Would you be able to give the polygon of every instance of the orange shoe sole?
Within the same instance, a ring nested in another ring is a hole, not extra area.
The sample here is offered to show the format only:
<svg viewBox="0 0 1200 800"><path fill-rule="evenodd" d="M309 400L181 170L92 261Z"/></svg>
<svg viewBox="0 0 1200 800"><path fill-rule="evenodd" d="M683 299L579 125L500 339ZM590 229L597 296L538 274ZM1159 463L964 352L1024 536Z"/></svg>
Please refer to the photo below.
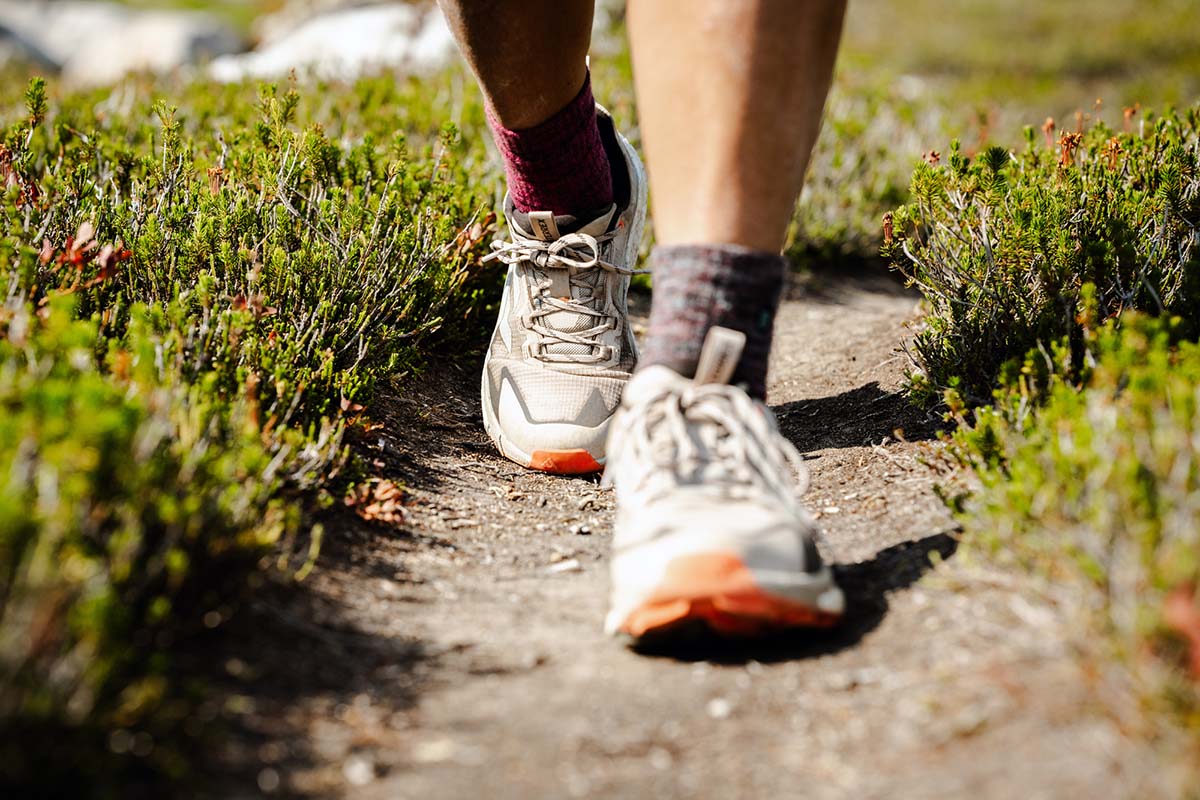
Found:
<svg viewBox="0 0 1200 800"><path fill-rule="evenodd" d="M736 555L724 553L707 553L677 559L670 564L662 583L651 596L625 619L620 630L636 639L697 621L701 622L719 636L750 637L793 627L829 628L839 620L841 616L819 610L787 598L764 591L756 582L750 569Z"/></svg>
<svg viewBox="0 0 1200 800"><path fill-rule="evenodd" d="M598 472L604 468L587 450L579 449L562 451L536 451L532 454L528 467L532 469L560 475L580 475Z"/></svg>

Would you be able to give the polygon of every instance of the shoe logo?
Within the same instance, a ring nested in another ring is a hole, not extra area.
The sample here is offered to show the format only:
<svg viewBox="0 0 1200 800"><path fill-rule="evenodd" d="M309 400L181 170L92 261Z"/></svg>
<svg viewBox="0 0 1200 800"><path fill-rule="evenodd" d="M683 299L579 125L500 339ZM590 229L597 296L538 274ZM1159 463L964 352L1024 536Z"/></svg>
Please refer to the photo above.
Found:
<svg viewBox="0 0 1200 800"><path fill-rule="evenodd" d="M529 221L534 227L534 232L536 237L543 241L553 241L560 238L560 234L552 212L546 211L535 211L529 213Z"/></svg>

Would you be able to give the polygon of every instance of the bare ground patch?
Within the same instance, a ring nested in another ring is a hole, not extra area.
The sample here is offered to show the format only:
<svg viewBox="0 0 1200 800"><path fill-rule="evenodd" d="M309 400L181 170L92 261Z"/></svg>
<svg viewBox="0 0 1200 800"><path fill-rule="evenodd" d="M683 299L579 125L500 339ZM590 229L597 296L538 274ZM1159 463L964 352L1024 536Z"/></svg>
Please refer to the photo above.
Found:
<svg viewBox="0 0 1200 800"><path fill-rule="evenodd" d="M829 634L799 634L765 643L649 657L632 653L601 635L612 500L595 480L551 478L525 471L495 455L481 427L476 364L468 358L433 371L413 394L383 398L372 413L385 426L357 444L381 477L406 487L401 524L368 523L339 511L316 570L300 588L269 593L239 625L244 634L222 692L242 704L229 714L241 730L223 758L232 773L226 794L254 796L264 784L294 794L364 797L874 797L1147 796L1152 766L1101 712L1071 650L1070 618L1049 587L958 554L958 533L931 490L939 421L911 408L898 393L905 361L898 351L917 299L884 278L824 276L783 305L770 396L784 431L808 457L813 479L807 500L823 527L821 549L837 566L851 603L847 624Z"/></svg>

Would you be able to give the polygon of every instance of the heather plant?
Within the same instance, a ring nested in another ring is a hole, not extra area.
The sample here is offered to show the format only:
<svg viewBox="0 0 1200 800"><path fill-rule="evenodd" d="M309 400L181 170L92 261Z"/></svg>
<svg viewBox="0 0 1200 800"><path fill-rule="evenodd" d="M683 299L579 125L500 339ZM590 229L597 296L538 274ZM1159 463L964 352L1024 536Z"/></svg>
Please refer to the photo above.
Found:
<svg viewBox="0 0 1200 800"><path fill-rule="evenodd" d="M1200 283L1200 107L1182 113L1148 114L1139 120L1127 113L1127 130L1118 133L1101 124L1059 134L1048 119L1041 134L1027 127L1025 148L1015 152L993 145L971 160L953 143L943 164L937 154L918 164L911 180L911 201L885 220L885 250L900 271L923 292L929 309L912 342L914 395L926 401L952 386L972 405L988 401L998 377L1015 368L1030 349L1066 338L1075 371L1082 366L1081 289L1092 283L1102 319L1128 311L1181 315L1189 334L1195 334Z"/></svg>
<svg viewBox="0 0 1200 800"><path fill-rule="evenodd" d="M989 543L996 555L1040 572L1075 599L1091 625L1077 643L1106 688L1101 693L1128 732L1153 740L1180 782L1193 781L1200 730L1200 599L1195 591L1200 579L1200 466L1194 445L1200 432L1200 354L1196 310L1200 301L1200 109L1128 120L1127 131L1117 134L1101 125L1057 135L1049 122L1043 129L1044 144L1032 129L1020 154L992 146L970 160L953 146L943 166L935 154L915 168L910 203L885 221L886 250L925 296L927 308L910 348L918 367L910 387L921 402L939 397L958 426L949 439L949 454L969 471L944 497L973 541Z"/></svg>
<svg viewBox="0 0 1200 800"><path fill-rule="evenodd" d="M1089 286L1083 312L1085 367L1080 369L1066 341L1033 352L996 393L994 405L971 412L951 402L960 426L950 441L950 452L971 469L977 480L972 492L947 497L969 535L992 546L996 555L1039 571L1078 598L1098 635L1080 638L1096 672L1115 685L1105 695L1113 699L1139 698L1151 714L1143 716L1134 701L1115 702L1114 710L1131 730L1161 741L1163 754L1180 747L1164 764L1196 765L1200 749L1200 577L1200 456L1195 445L1200 433L1200 344L1180 339L1187 327L1180 319L1132 314L1098 325Z"/></svg>
<svg viewBox="0 0 1200 800"><path fill-rule="evenodd" d="M425 357L436 335L444 347L471 328L486 287L471 270L490 225L491 197L474 193L486 164L477 135L469 146L433 104L457 89L456 77L446 76L424 82L371 78L349 87L315 86L306 104L293 89L177 85L168 105L139 84L51 101L46 84L36 79L0 137L0 678L0 786L88 777L97 795L135 773L176 775L189 764L180 736L194 731L194 694L178 680L173 656L200 631L220 625L259 571L309 547L310 512L327 503L348 457L342 440L380 379L402 379ZM482 109L468 101L452 107L461 125L481 131Z"/></svg>
<svg viewBox="0 0 1200 800"><path fill-rule="evenodd" d="M173 730L186 723L191 709L172 682L172 650L207 624L214 628L264 556L299 525L298 505L289 502L280 460L265 444L244 400L225 405L218 397L177 380L164 380L155 365L156 338L148 329L147 306L133 308L129 335L107 353L108 372L95 353L100 331L94 322L75 319L73 299L59 296L38 315L20 307L6 316L7 336L0 341L0 541L0 754L3 783L69 786L75 770L99 784L127 776L133 765L122 762L131 748L154 770L172 772L181 768ZM109 754L109 741L131 743ZM290 436L289 446L303 445L302 437Z"/></svg>

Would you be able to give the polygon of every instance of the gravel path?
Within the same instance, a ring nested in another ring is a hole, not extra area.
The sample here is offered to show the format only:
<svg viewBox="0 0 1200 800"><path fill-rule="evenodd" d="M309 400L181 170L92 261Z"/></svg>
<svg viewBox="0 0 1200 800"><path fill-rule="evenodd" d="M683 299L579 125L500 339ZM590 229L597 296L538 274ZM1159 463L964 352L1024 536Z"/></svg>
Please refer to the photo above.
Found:
<svg viewBox="0 0 1200 800"><path fill-rule="evenodd" d="M225 665L239 733L222 756L232 773L227 795L255 796L259 788L305 795L365 798L750 797L992 797L1148 796L1147 764L1101 712L1070 648L1069 618L1029 576L996 570L980 554L956 555L958 535L932 491L939 454L935 425L896 395L906 362L898 352L917 299L884 278L824 278L782 308L770 396L785 432L809 458L814 482L807 499L823 527L822 552L837 564L851 604L847 623L834 633L797 635L764 644L664 658L635 655L602 635L612 498L592 480L551 478L522 470L495 455L482 431L475 364L434 375L414 395L388 398L372 412L385 425L359 444L380 476L406 488L402 522L360 522L348 510L334 515L318 567L299 590L272 589L239 624L243 635Z"/></svg>

